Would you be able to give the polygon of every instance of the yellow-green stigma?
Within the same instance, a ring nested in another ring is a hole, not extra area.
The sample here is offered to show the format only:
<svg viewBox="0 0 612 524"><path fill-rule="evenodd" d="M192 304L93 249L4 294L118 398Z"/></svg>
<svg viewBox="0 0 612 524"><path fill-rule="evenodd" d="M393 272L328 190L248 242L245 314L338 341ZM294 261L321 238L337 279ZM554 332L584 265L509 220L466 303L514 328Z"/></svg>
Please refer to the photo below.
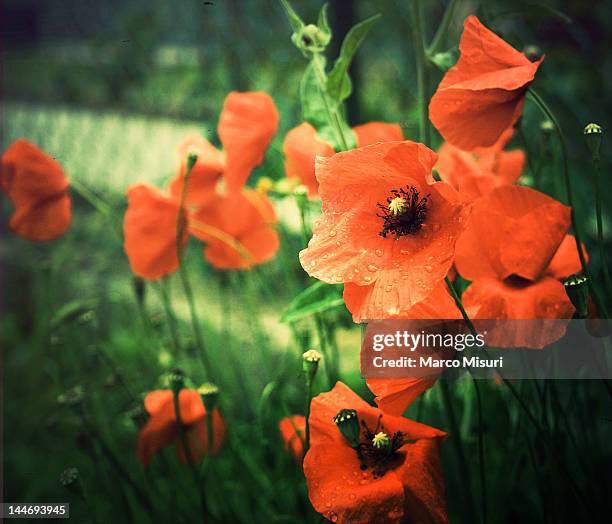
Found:
<svg viewBox="0 0 612 524"><path fill-rule="evenodd" d="M403 213L406 209L406 199L399 197L394 197L388 205L389 209L393 215L398 215Z"/></svg>
<svg viewBox="0 0 612 524"><path fill-rule="evenodd" d="M375 448L380 449L386 449L390 447L391 441L388 435L384 432L377 432L372 439L372 443Z"/></svg>

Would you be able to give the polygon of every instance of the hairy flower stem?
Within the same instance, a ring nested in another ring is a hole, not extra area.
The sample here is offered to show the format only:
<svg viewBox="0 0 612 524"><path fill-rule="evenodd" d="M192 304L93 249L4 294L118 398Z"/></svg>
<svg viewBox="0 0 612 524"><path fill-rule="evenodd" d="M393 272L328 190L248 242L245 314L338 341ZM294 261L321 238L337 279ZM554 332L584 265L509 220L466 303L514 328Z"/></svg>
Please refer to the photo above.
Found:
<svg viewBox="0 0 612 524"><path fill-rule="evenodd" d="M429 147L431 143L431 129L429 124L428 109L428 94L429 74L427 64L427 58L424 43L422 24L422 8L420 0L412 0L411 4L411 8L413 28L413 42L415 53L417 76L419 111L419 131L420 141Z"/></svg>
<svg viewBox="0 0 612 524"><path fill-rule="evenodd" d="M439 52L453 17L455 10L459 3L459 0L451 0L445 11L441 22L427 51L428 56L432 56Z"/></svg>
<svg viewBox="0 0 612 524"><path fill-rule="evenodd" d="M187 270L183 263L183 252L182 239L184 235L186 223L185 214L186 214L185 203L189 179L194 166L197 160L197 156L190 154L187 159L187 163L179 203L179 211L177 219L177 231L176 242L177 256L179 260L179 274L185 295L188 302L192 327L198 348L198 355L200 356L205 375L206 380L212 380L212 364L208 356L205 345L197 312L193 291Z"/></svg>
<svg viewBox="0 0 612 524"><path fill-rule="evenodd" d="M596 289L593 284L593 280L583 251L580 231L576 219L573 198L573 194L570 174L569 169L569 164L566 141L561 127L556 117L541 97L530 87L527 94L540 110L554 125L558 135L561 149L563 164L563 171L568 203L571 210L571 218L576 245L582 268L583 273L588 279L589 288L597 306L598 310L602 317L609 318L607 310Z"/></svg>
<svg viewBox="0 0 612 524"><path fill-rule="evenodd" d="M186 459L192 475L200 500L204 522L206 522L207 507L205 495L198 470L195 464L189 443L187 438L186 429L182 420L181 414L179 397L181 389L179 388L173 390L173 401L175 414L180 440L184 450ZM209 446L208 451L211 451Z"/></svg>
<svg viewBox="0 0 612 524"><path fill-rule="evenodd" d="M440 387L445 410L452 438L450 439L454 446L460 474L461 484L464 490L464 499L469 509L470 515L470 521L474 522L476 513L474 506L474 501L469 469L467 463L465 452L457 419L453 406L450 389L446 380L442 379L440 382ZM419 398L423 398L422 394Z"/></svg>
<svg viewBox="0 0 612 524"><path fill-rule="evenodd" d="M311 62L316 76L318 89L325 108L330 126L335 130L338 142L342 146L342 151L346 151L349 149L347 140L344 135L341 123L342 121L337 107L332 108L329 102L326 85L327 84L325 71L323 65L320 53L313 53Z"/></svg>
<svg viewBox="0 0 612 524"><path fill-rule="evenodd" d="M181 346L176 323L176 318L173 311L170 298L168 277L164 277L157 288L160 294L161 299L173 343L176 357L181 351Z"/></svg>
<svg viewBox="0 0 612 524"><path fill-rule="evenodd" d="M609 271L603 236L602 202L601 179L601 166L599 156L592 158L595 170L595 186L596 208L597 237L600 256L600 261L608 296L612 296L612 282Z"/></svg>
<svg viewBox="0 0 612 524"><path fill-rule="evenodd" d="M310 444L310 432L309 421L310 411L312 396L312 385L313 379L309 373L305 373L306 379L305 414L305 452L308 451Z"/></svg>

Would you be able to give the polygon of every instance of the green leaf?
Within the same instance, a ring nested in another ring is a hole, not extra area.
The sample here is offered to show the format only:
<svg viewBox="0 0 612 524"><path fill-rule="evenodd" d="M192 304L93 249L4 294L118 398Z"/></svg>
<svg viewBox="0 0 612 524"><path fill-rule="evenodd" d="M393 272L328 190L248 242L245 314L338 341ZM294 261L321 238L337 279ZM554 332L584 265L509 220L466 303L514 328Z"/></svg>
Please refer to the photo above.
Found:
<svg viewBox="0 0 612 524"><path fill-rule="evenodd" d="M352 87L350 79L348 75L348 70L357 50L373 25L381 18L381 15L375 15L355 25L347 34L341 46L340 55L336 61L333 68L328 77L327 82L327 91L329 96L338 102L342 102L349 97L352 91Z"/></svg>
<svg viewBox="0 0 612 524"><path fill-rule="evenodd" d="M72 322L78 319L82 315L94 309L98 304L98 299L86 299L84 300L77 300L71 301L65 304L58 309L53 316L50 322L50 326L52 329L56 329L63 324Z"/></svg>
<svg viewBox="0 0 612 524"><path fill-rule="evenodd" d="M281 322L286 323L291 323L309 316L343 306L344 302L342 295L343 286L339 285L332 285L321 282L316 282L297 295L281 318Z"/></svg>
<svg viewBox="0 0 612 524"><path fill-rule="evenodd" d="M301 18L299 16L287 0L281 0L281 3L285 10L288 19L293 29L294 33L299 33L305 25Z"/></svg>
<svg viewBox="0 0 612 524"><path fill-rule="evenodd" d="M336 151L343 150L343 145L336 130L330 123L330 116L327 110L336 106L336 103L332 100L326 94L321 92L315 68L315 64L311 61L305 71L300 84L300 95L304 120L309 123L315 128L320 139L330 143ZM353 132L343 119L341 119L342 132L349 149L356 147L356 139ZM316 59L320 60L320 66L324 71L325 65L325 59L322 55ZM327 100L327 108L324 101Z"/></svg>
<svg viewBox="0 0 612 524"><path fill-rule="evenodd" d="M321 9L317 21L317 25L319 29L327 34L331 37L332 35L332 31L328 21L328 3L325 3Z"/></svg>

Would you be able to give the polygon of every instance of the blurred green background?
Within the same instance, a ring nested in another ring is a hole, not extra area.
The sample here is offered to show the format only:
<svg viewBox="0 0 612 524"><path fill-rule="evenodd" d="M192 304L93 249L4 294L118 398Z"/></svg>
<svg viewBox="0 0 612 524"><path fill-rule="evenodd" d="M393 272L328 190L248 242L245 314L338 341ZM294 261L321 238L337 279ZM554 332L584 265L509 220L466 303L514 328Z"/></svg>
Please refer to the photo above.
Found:
<svg viewBox="0 0 612 524"><path fill-rule="evenodd" d="M289 41L291 30L279 3L272 0L163 1L159 0L2 0L2 151L16 138L25 137L58 158L67 172L111 203L119 220L125 208L125 187L145 180L161 187L175 174L175 147L188 132L199 131L218 143L214 132L225 95L232 90L265 90L273 96L281 114L280 128L263 165L254 172L252 182L262 175L283 178L282 141L286 131L301 122L298 85L306 61ZM196 386L199 378L185 301L177 284L171 288L185 352L173 356L156 286L146 288L149 324L141 322L132 290L132 277L113 223L74 194L75 221L66 236L50 244L34 245L13 236L5 227L12 209L2 200L2 238L3 461L4 501L72 501L75 522L149 522L122 471L110 462L101 441L106 442L125 470L157 502L160 522L193 522L198 506L189 475L176 462L171 449L145 473L134 455L136 430L128 415L145 392L161 386L164 374L173 364L186 368ZM192 244L187 258L208 343L218 363L223 409L230 427L226 449L205 473L210 509L220 522L319 522L308 502L301 470L282 450L276 424L284 414L302 412L303 392L299 353L317 342L310 320L289 328L278 321L292 299L308 282L296 259L301 246L295 205L291 199L277 200L282 248L275 260L249 273L221 273L205 265L198 243ZM545 434L528 427L511 397L497 385L486 386L490 522L581 522L587 516L595 523L609 503L611 405L599 384L549 382L541 386L525 382L517 386L545 424ZM445 48L456 46L465 14L474 13L517 48L536 44L547 56L534 85L557 112L568 137L580 219L589 246L594 246L593 173L582 135L583 125L594 120L608 131L612 105L612 2L496 0L484 2L464 1L448 34ZM355 91L347 106L351 124L380 120L401 123L406 139L417 136L416 84L407 0L337 0L329 3L334 38L330 56L335 56L343 35L355 22L378 12L384 16L363 44L351 71ZM444 461L452 522L476 523L469 492L477 502L478 489L474 409L469 384L458 383L451 393L457 422L468 459L467 471L458 460L453 438L444 447ZM528 103L522 125L535 162L541 162L546 191L563 199L556 143L540 132L541 116ZM371 400L358 372L359 331L342 307L325 316L339 346L344 380ZM449 431L449 417L443 393L437 386L409 411L413 417ZM85 386L87 407L102 440L95 442L72 412L55 402L59 394L77 385ZM80 470L87 502L63 490L58 481L60 471L74 465ZM446 7L443 0L425 2L428 40ZM322 3L315 0L297 0L292 4L306 20L314 21ZM606 224L610 223L611 184L605 184ZM565 410L563 418L550 418L556 402ZM320 373L316 390L328 389L325 373ZM573 484L589 495L586 508ZM608 173L607 140L604 136L604 172ZM593 270L597 274L600 261L592 248ZM605 239L608 253L612 244L609 232ZM525 147L518 136L513 145Z"/></svg>

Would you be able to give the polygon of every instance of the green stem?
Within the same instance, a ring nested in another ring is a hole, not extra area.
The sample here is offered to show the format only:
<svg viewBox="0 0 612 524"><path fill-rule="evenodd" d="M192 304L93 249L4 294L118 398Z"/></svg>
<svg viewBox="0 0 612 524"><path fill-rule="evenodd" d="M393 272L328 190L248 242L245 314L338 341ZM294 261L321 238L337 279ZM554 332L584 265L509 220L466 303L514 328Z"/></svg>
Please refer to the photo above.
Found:
<svg viewBox="0 0 612 524"><path fill-rule="evenodd" d="M455 10L458 5L458 0L451 0L445 11L441 22L430 45L427 50L427 54L430 56L434 56L440 49L453 17Z"/></svg>
<svg viewBox="0 0 612 524"><path fill-rule="evenodd" d="M470 480L470 471L468 467L458 422L453 406L450 389L446 379L442 378L440 381L440 387L445 410L451 433L451 441L454 446L460 474L460 483L464 490L464 499L468 506L471 517L469 520L474 521L473 517L476 513L474 507L474 501L472 489L472 484ZM419 398L423 398L423 394Z"/></svg>
<svg viewBox="0 0 612 524"><path fill-rule="evenodd" d="M305 452L308 451L310 444L310 431L309 422L310 410L312 395L312 378L309 372L305 373L306 377L306 393L305 416Z"/></svg>
<svg viewBox="0 0 612 524"><path fill-rule="evenodd" d="M326 375L330 389L334 385L337 375L333 369L333 364L328 345L322 318L320 314L315 314L314 316L317 333L317 337L319 341L321 352L325 358L325 365Z"/></svg>
<svg viewBox="0 0 612 524"><path fill-rule="evenodd" d="M482 513L482 520L483 524L486 524L487 520L487 491L486 468L485 455L484 434L481 393L477 378L471 377L474 385L477 407L478 429L478 440L479 462L480 479L481 489Z"/></svg>
<svg viewBox="0 0 612 524"><path fill-rule="evenodd" d="M176 324L176 319L172 308L168 286L169 282L167 279L169 277L164 277L158 288L162 301L162 303L165 313L175 351L175 356L177 356L181 350L180 341Z"/></svg>
<svg viewBox="0 0 612 524"><path fill-rule="evenodd" d="M175 389L173 392L173 401L175 414L180 440L184 450L188 465L192 474L193 478L200 500L203 518L206 519L207 508L205 496L201 484L198 471L196 467L186 433L186 429L182 420L180 408L180 400L179 398L181 389Z"/></svg>
<svg viewBox="0 0 612 524"><path fill-rule="evenodd" d="M597 156L593 161L595 169L596 215L598 244L600 256L600 261L605 282L607 289L608 296L612 296L612 281L609 272L607 259L604 242L603 235L602 204L601 177L601 169L600 160Z"/></svg>
<svg viewBox="0 0 612 524"><path fill-rule="evenodd" d="M571 218L576 245L582 268L583 273L588 279L588 284L599 311L604 318L609 318L605 305L601 300L593 284L592 277L590 273L582 246L582 242L580 233L576 219L573 198L573 194L570 174L569 169L569 164L566 141L561 127L556 117L541 97L530 87L526 93L530 98L538 107L541 111L554 125L558 135L561 148L564 178L566 189L568 205L570 206Z"/></svg>
<svg viewBox="0 0 612 524"><path fill-rule="evenodd" d="M337 108L330 107L330 105L327 94L326 83L326 74L321 59L321 55L318 53L314 53L311 60L315 74L320 95L323 102L330 126L335 130L338 142L341 144L343 152L349 149L347 140L344 135L341 123L341 119Z"/></svg>
<svg viewBox="0 0 612 524"><path fill-rule="evenodd" d="M176 249L179 262L179 274L185 295L187 299L190 312L190 318L198 349L198 353L201 359L205 374L207 380L211 380L212 372L212 365L207 353L196 308L195 300L187 269L183 263L183 244L182 240L185 232L186 220L185 216L186 212L185 205L189 179L197 158L195 155L189 155L187 159L186 169L184 174L179 203L179 211L177 219Z"/></svg>
<svg viewBox="0 0 612 524"><path fill-rule="evenodd" d="M424 43L422 24L421 0L412 0L411 6L412 10L413 36L413 43L415 51L415 55L417 75L419 114L419 131L420 141L428 146L431 144L431 130L429 125L428 108L428 81L427 58Z"/></svg>

